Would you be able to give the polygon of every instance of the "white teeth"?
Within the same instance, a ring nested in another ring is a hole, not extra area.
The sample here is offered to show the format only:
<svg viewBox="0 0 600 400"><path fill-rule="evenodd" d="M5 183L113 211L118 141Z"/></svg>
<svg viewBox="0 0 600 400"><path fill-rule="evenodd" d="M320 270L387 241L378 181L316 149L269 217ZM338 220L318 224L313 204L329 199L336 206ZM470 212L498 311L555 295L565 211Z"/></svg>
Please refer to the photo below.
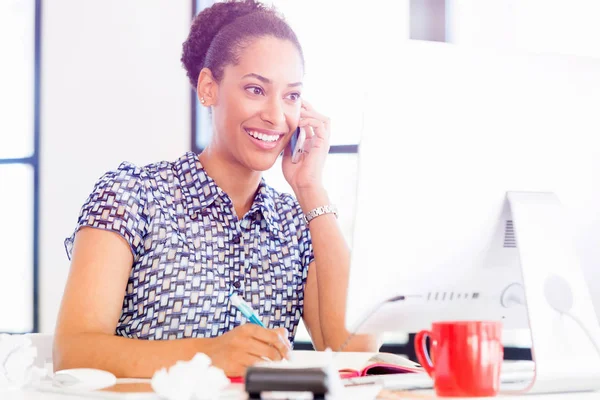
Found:
<svg viewBox="0 0 600 400"><path fill-rule="evenodd" d="M279 135L269 135L258 132L252 131L247 130L247 133L257 139L268 142L273 142L278 140L279 139Z"/></svg>

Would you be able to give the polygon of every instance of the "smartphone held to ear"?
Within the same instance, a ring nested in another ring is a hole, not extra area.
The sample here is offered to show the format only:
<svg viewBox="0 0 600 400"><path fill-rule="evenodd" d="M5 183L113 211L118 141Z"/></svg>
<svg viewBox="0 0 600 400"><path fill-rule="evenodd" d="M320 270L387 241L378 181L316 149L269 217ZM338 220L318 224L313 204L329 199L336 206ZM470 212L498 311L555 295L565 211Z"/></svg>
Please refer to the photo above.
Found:
<svg viewBox="0 0 600 400"><path fill-rule="evenodd" d="M291 150L292 159L292 163L296 164L300 161L302 153L304 153L304 147L306 139L306 133L304 128L298 127L292 135L289 145Z"/></svg>

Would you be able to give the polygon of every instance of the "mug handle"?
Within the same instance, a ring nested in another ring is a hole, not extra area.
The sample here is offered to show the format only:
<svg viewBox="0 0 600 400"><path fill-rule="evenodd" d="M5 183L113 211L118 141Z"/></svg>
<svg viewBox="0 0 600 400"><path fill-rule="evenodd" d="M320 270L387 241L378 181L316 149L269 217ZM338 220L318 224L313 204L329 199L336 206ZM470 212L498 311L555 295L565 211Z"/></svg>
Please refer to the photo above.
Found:
<svg viewBox="0 0 600 400"><path fill-rule="evenodd" d="M426 344L425 339L428 337L432 338L432 334L431 331L426 330L422 330L417 333L414 341L415 351L419 362L427 372L429 376L433 378L435 370L433 363L429 354L426 348Z"/></svg>

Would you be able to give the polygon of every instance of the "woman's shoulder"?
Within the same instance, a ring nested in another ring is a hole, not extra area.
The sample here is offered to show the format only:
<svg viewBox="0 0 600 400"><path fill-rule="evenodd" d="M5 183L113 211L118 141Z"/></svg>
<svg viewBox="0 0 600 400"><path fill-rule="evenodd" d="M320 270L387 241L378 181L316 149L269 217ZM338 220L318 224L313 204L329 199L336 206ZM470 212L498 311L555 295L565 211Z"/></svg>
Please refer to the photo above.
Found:
<svg viewBox="0 0 600 400"><path fill-rule="evenodd" d="M130 182L132 186L136 183L152 188L158 183L168 184L177 182L179 178L177 174L178 166L188 161L191 153L187 153L174 161L158 161L143 165L139 165L129 161L122 161L117 168L106 172L101 179L106 179L124 181Z"/></svg>

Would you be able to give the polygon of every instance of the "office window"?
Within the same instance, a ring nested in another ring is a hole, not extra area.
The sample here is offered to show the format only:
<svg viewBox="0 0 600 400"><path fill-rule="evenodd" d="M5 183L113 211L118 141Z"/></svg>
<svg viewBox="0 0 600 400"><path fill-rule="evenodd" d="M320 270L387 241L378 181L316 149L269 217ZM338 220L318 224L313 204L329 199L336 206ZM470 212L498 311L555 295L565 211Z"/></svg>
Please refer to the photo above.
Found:
<svg viewBox="0 0 600 400"><path fill-rule="evenodd" d="M2 72L0 76L0 109L2 113L0 120L0 227L0 248L1 256L0 267L3 289L0 293L0 332L17 333L37 331L37 221L38 199L38 120L39 56L40 0L13 0L0 2L0 48L2 52Z"/></svg>

